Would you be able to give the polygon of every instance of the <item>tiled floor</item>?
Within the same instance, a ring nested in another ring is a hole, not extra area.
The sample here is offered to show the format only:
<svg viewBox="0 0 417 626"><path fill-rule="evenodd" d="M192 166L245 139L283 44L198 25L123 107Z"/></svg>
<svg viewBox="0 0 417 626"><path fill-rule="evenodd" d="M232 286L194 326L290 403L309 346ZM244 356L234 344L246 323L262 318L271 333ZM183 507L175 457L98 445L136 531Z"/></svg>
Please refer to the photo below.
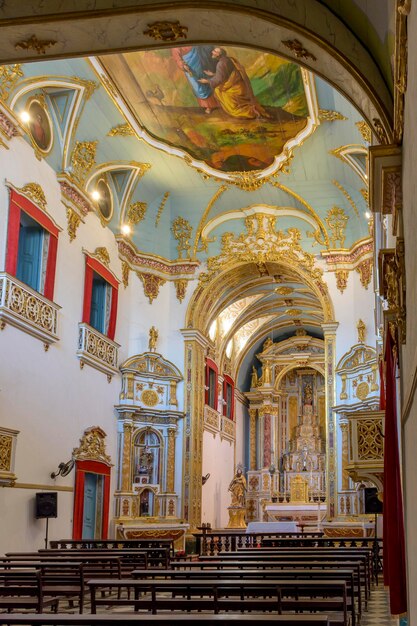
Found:
<svg viewBox="0 0 417 626"><path fill-rule="evenodd" d="M361 626L391 626L398 625L398 619L392 618L389 611L389 600L387 591L380 581L380 584L372 589L370 600L368 602L368 611L364 613L361 623Z"/></svg>

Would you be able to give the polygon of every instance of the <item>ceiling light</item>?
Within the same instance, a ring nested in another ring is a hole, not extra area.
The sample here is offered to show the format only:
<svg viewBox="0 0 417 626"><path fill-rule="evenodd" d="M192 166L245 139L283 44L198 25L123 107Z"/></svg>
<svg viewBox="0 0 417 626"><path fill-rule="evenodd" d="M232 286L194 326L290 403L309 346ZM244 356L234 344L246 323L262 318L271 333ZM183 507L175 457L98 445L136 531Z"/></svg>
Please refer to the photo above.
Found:
<svg viewBox="0 0 417 626"><path fill-rule="evenodd" d="M20 115L20 117L23 123L28 123L30 120L31 119L29 113L25 110L23 110Z"/></svg>
<svg viewBox="0 0 417 626"><path fill-rule="evenodd" d="M371 213L368 211L366 211L365 214L366 219L370 220L369 219L371 218Z"/></svg>
<svg viewBox="0 0 417 626"><path fill-rule="evenodd" d="M100 198L100 193L96 190L94 190L91 195L93 199L93 200L98 201Z"/></svg>
<svg viewBox="0 0 417 626"><path fill-rule="evenodd" d="M131 228L129 224L123 224L121 227L121 231L123 235L129 235L131 232Z"/></svg>

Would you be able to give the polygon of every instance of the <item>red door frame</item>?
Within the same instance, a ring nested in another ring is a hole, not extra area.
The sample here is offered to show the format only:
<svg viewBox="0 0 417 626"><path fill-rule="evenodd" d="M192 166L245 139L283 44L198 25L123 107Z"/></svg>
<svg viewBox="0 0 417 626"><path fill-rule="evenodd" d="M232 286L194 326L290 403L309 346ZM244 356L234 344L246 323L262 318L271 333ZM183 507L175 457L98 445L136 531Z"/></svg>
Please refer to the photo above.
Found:
<svg viewBox="0 0 417 626"><path fill-rule="evenodd" d="M101 539L108 539L108 533L110 496L110 484L111 468L106 463L99 461L82 461L76 460L75 488L74 501L73 524L73 540L82 540L82 537L85 478L85 473L92 473L104 476L103 497L103 508L102 531Z"/></svg>

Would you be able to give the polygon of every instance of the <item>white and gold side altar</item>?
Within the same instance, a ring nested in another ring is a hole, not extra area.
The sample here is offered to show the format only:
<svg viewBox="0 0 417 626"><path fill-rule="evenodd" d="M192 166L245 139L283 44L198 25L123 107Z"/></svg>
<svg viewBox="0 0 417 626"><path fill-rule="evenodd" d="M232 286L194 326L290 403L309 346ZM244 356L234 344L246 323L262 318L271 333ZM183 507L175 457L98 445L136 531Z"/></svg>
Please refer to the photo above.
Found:
<svg viewBox="0 0 417 626"><path fill-rule="evenodd" d="M125 539L148 538L169 538L175 540L176 547L184 548L184 535L189 526L180 519L179 495L176 490L176 461L179 457L180 442L178 436L183 415L178 409L177 386L182 379L181 373L176 366L156 351L158 332L151 327L148 352L131 357L120 368L122 375L122 386L119 405L115 407L118 414L119 448L118 487L115 494L116 506L115 528L117 536Z"/></svg>

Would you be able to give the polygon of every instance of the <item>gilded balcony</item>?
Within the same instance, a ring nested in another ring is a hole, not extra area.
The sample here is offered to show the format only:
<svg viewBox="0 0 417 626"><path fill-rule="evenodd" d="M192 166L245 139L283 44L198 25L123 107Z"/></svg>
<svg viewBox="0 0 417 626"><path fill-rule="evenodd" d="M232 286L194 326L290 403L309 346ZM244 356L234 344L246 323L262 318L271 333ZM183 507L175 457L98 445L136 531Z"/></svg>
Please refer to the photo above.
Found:
<svg viewBox="0 0 417 626"><path fill-rule="evenodd" d="M17 279L2 271L0 275L0 325L2 330L8 323L43 341L45 349L59 340L57 332L58 314L60 307Z"/></svg>
<svg viewBox="0 0 417 626"><path fill-rule="evenodd" d="M118 350L121 346L110 339L86 323L79 323L79 340L77 353L80 363L81 369L86 364L106 374L109 382L114 375L119 372L118 367Z"/></svg>
<svg viewBox="0 0 417 626"><path fill-rule="evenodd" d="M356 482L370 480L381 490L383 490L383 466L384 444L383 434L385 411L359 411L346 415L349 424L348 433L348 462L346 466L346 470L351 478Z"/></svg>

